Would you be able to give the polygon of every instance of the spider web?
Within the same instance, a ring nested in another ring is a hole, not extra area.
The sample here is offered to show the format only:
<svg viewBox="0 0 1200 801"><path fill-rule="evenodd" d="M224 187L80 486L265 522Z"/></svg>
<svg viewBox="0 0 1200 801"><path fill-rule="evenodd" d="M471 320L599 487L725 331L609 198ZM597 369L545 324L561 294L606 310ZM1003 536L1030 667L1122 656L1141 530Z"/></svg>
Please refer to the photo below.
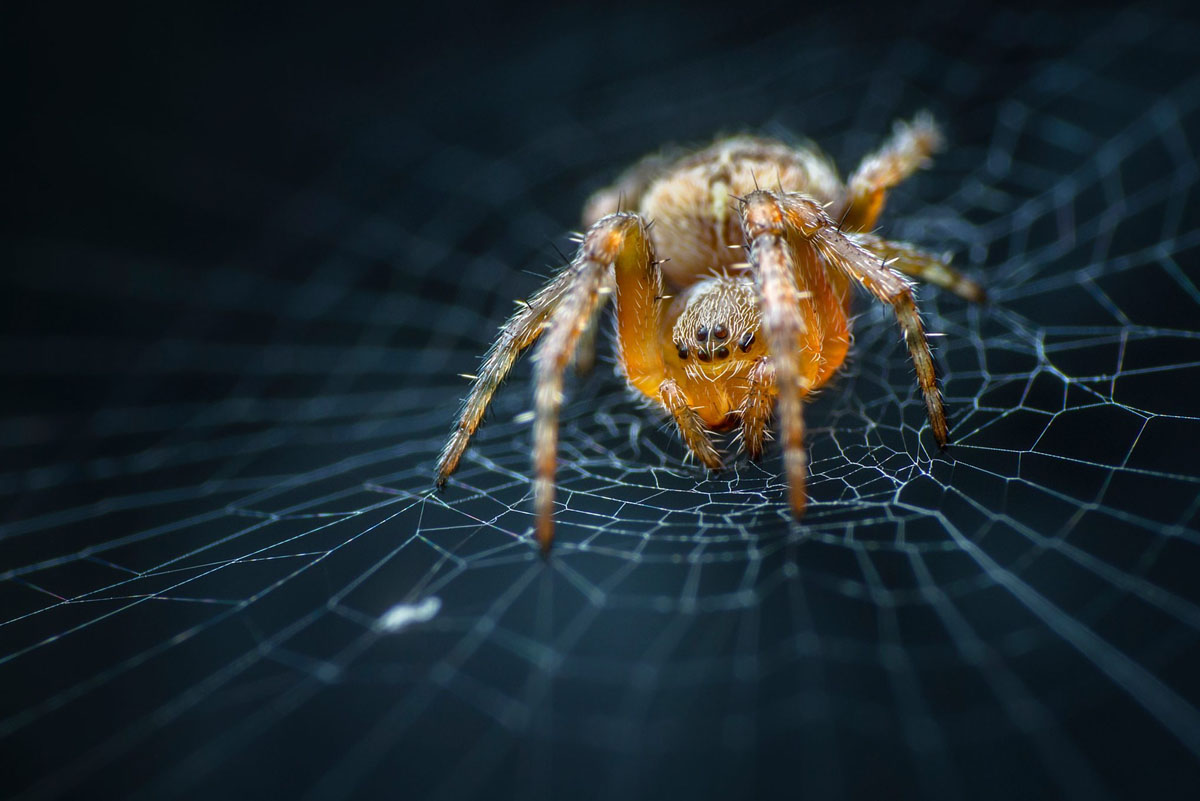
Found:
<svg viewBox="0 0 1200 801"><path fill-rule="evenodd" d="M331 111L289 118L290 135L326 155L315 174L256 171L246 143L198 148L166 125L113 125L101 136L109 158L135 172L150 232L141 241L93 229L22 238L4 282L24 299L0 345L7 386L0 536L0 743L9 760L4 792L18 798L121 796L696 798L770 795L896 797L1184 797L1200 780L1200 342L1197 24L1161 11L1000 13L965 20L932 6L915 13L920 37L867 26L856 36L836 19L720 33L693 19L672 40L625 32L626 61L603 58L615 44L565 12L547 21L555 37L515 39L501 70L433 62L410 94L344 75L321 91ZM605 343L594 374L571 382L562 420L556 550L545 563L530 542L530 366L520 364L446 491L431 494L432 466L473 370L500 320L552 270L584 198L631 160L671 140L693 142L745 128L818 141L846 171L900 118L927 106L946 124L951 144L933 168L894 192L882 228L890 236L945 250L992 295L984 308L924 287L919 298L943 376L954 441L945 455L933 448L910 363L889 312L860 298L850 365L806 410L811 474L807 517L790 519L778 455L709 475L689 465L673 432L625 391ZM646 11L633 31L665 22ZM475 80L469 103L452 93Z"/></svg>

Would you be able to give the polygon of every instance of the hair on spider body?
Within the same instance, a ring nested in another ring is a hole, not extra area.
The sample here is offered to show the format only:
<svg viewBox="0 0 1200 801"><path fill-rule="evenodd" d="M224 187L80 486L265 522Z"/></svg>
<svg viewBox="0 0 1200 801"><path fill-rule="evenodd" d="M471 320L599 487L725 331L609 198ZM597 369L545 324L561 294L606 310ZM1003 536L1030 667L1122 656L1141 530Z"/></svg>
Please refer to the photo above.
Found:
<svg viewBox="0 0 1200 801"><path fill-rule="evenodd" d="M712 470L723 466L711 434L730 430L751 458L759 457L775 423L779 429L791 509L798 518L804 512L806 463L802 403L835 375L846 360L850 346L852 286L858 285L893 310L912 360L934 438L944 447L949 430L930 350L908 277L927 281L974 302L984 299L983 289L951 268L944 257L872 234L890 189L927 163L943 139L931 116L925 113L895 125L891 137L843 182L831 161L815 146L749 136L728 137L691 153L666 152L645 158L588 200L574 258L511 316L485 357L436 468L439 487L456 468L493 395L521 352L535 344L533 489L537 539L545 553L553 540L554 480L564 371L571 362L590 364L597 315L608 298L614 300L617 364L632 390L670 416L690 455ZM761 189L758 175L774 177L775 189Z"/></svg>

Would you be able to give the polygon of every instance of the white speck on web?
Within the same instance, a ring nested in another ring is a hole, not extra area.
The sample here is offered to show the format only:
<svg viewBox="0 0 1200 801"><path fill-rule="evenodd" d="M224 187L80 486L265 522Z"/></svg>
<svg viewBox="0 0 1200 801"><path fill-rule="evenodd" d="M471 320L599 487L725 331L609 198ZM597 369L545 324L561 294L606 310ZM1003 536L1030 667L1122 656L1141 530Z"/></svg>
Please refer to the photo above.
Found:
<svg viewBox="0 0 1200 801"><path fill-rule="evenodd" d="M425 622L433 618L440 611L442 603L439 597L431 596L417 604L398 604L394 606L381 616L378 622L378 628L384 631L393 632L398 631L412 624Z"/></svg>

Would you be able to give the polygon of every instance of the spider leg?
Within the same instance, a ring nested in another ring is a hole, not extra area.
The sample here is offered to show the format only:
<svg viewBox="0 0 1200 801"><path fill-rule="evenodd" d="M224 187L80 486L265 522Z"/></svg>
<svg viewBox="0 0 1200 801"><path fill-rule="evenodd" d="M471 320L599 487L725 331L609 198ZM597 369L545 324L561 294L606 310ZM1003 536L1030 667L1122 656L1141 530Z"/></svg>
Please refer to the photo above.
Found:
<svg viewBox="0 0 1200 801"><path fill-rule="evenodd" d="M887 262L889 266L923 281L948 290L969 301L980 303L987 300L985 289L974 281L966 277L950 266L948 257L940 257L922 250L911 244L889 240L872 234L859 233L847 235L851 241Z"/></svg>
<svg viewBox="0 0 1200 801"><path fill-rule="evenodd" d="M797 195L789 195L781 201L788 225L809 242L826 263L844 272L883 302L891 305L897 317L914 364L934 436L940 447L945 447L948 439L948 427L928 341L916 307L910 282L884 265L880 257L863 248L842 232L819 204Z"/></svg>
<svg viewBox="0 0 1200 801"><path fill-rule="evenodd" d="M438 460L436 485L441 488L456 469L472 437L479 427L495 393L512 368L520 354L542 335L550 315L557 307L573 282L575 273L573 269L568 268L561 271L527 301L518 301L518 309L501 328L500 333L486 354L451 435L443 449Z"/></svg>
<svg viewBox="0 0 1200 801"><path fill-rule="evenodd" d="M748 388L740 412L742 423L743 444L749 457L754 460L758 460L762 454L766 430L773 409L775 393L775 371L768 357L760 357L749 371L748 378Z"/></svg>
<svg viewBox="0 0 1200 801"><path fill-rule="evenodd" d="M709 469L716 470L722 468L722 461L700 417L689 404L686 396L675 380L669 378L662 381L658 389L658 396L661 403L671 414L674 419L681 437L689 449Z"/></svg>
<svg viewBox="0 0 1200 801"><path fill-rule="evenodd" d="M616 310L619 358L623 372L631 385L645 396L658 401L673 418L683 441L700 462L710 469L720 469L722 462L701 417L692 406L683 388L670 376L664 363L661 320L662 303L665 299L662 273L650 250L647 237L645 256L618 262L615 272Z"/></svg>
<svg viewBox="0 0 1200 801"><path fill-rule="evenodd" d="M806 296L797 285L795 263L792 249L788 242L785 211L779 198L769 192L758 190L741 199L739 204L743 230L749 246L749 260L754 271L760 297L761 324L767 343L776 384L785 468L789 484L789 499L794 515L802 516L806 503L805 483L806 459L803 441L802 399L812 384L812 376L819 365L819 357L802 364L803 343L807 330L801 304Z"/></svg>
<svg viewBox="0 0 1200 801"><path fill-rule="evenodd" d="M880 149L864 158L849 180L849 203L842 214L841 227L851 231L865 231L873 227L885 203L887 191L900 183L920 168L928 166L931 155L942 147L944 137L929 112L921 112L909 122L897 121L890 137Z"/></svg>
<svg viewBox="0 0 1200 801"><path fill-rule="evenodd" d="M590 228L570 269L571 281L550 316L545 332L534 355L536 376L534 442L534 504L537 517L536 534L543 553L548 553L553 539L553 512L559 415L563 399L563 375L580 340L598 309L609 284L608 267L615 266L619 303L622 286L630 275L635 279L648 273L658 278L650 242L641 219L637 215L624 213L605 216Z"/></svg>
<svg viewBox="0 0 1200 801"><path fill-rule="evenodd" d="M601 307L597 307L586 327L580 336L575 355L574 364L576 374L582 376L589 375L594 368L596 343L601 315L599 313ZM603 295L611 294L613 288L610 281L600 290Z"/></svg>

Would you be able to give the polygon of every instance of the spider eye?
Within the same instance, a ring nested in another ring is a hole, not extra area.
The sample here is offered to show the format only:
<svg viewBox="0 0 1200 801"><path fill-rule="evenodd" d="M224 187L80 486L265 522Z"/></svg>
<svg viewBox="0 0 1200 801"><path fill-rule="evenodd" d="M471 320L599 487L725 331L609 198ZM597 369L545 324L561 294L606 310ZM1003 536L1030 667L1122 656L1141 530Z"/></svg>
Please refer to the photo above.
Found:
<svg viewBox="0 0 1200 801"><path fill-rule="evenodd" d="M696 330L696 340L701 343L705 342L708 338L709 332L708 327L702 326Z"/></svg>
<svg viewBox="0 0 1200 801"><path fill-rule="evenodd" d="M684 344L677 344L677 352L680 359L687 359L689 354L688 347Z"/></svg>
<svg viewBox="0 0 1200 801"><path fill-rule="evenodd" d="M723 359L729 356L730 352L727 346L721 346L716 350L715 354L717 358Z"/></svg>
<svg viewBox="0 0 1200 801"><path fill-rule="evenodd" d="M739 342L740 348L744 351L748 351L755 341L755 335L753 331L751 331L744 334Z"/></svg>
<svg viewBox="0 0 1200 801"><path fill-rule="evenodd" d="M723 340L727 338L728 334L728 328L722 323L715 326L712 331L712 335L718 340Z"/></svg>
<svg viewBox="0 0 1200 801"><path fill-rule="evenodd" d="M711 355L706 351L701 349L697 351L697 357L703 362L709 362L711 359Z"/></svg>

